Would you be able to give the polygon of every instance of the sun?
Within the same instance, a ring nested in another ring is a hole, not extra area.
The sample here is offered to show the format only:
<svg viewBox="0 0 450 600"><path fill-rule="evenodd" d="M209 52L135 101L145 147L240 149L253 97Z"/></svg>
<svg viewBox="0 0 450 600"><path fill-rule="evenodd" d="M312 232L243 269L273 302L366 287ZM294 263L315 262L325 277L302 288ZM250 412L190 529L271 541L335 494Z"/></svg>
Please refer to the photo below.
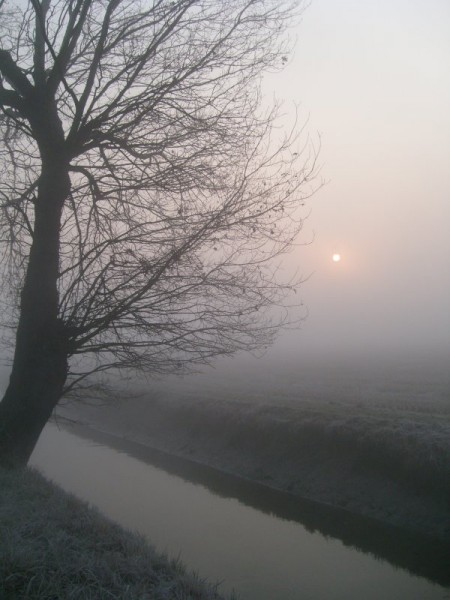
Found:
<svg viewBox="0 0 450 600"><path fill-rule="evenodd" d="M340 262L341 258L341 255L338 253L334 253L332 256L333 263L334 262Z"/></svg>

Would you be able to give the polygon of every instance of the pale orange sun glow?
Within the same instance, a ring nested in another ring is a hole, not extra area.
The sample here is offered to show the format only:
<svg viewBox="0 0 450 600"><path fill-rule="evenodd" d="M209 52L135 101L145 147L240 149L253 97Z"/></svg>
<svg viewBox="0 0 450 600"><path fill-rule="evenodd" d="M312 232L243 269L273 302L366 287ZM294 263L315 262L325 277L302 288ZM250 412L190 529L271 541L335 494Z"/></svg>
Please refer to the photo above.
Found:
<svg viewBox="0 0 450 600"><path fill-rule="evenodd" d="M337 253L333 254L332 258L333 262L339 262L341 259L341 255Z"/></svg>

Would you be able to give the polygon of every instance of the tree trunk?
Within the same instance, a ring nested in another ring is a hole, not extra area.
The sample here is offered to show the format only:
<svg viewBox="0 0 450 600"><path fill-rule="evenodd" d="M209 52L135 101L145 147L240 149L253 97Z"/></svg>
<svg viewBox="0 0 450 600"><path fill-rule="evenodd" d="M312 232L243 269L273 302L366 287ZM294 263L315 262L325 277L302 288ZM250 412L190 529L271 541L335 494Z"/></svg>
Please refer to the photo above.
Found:
<svg viewBox="0 0 450 600"><path fill-rule="evenodd" d="M59 267L60 224L62 209L70 189L68 166L57 146L53 145L53 153L48 150L52 139L47 138L46 153L41 150L42 168L35 207L34 233L25 280L21 295L20 315L17 332L14 360L9 385L0 406L0 464L9 467L26 466L41 432L61 396L67 375L68 363L68 354L63 325L58 318L58 295L57 286Z"/></svg>
<svg viewBox="0 0 450 600"><path fill-rule="evenodd" d="M10 384L0 405L0 465L7 468L13 468L26 466L40 435L61 395L67 372L67 359L63 356L59 356L49 353L44 357L37 357L33 364L21 365L19 376L11 376Z"/></svg>

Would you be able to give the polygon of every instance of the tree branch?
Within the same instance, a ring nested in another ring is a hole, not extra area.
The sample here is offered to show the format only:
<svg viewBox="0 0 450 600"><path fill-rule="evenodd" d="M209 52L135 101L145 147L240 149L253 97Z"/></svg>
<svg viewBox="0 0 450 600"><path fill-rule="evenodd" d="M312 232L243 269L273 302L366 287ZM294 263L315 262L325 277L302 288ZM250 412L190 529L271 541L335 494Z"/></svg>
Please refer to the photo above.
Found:
<svg viewBox="0 0 450 600"><path fill-rule="evenodd" d="M23 71L17 65L12 58L9 52L3 49L0 49L0 73L16 92L25 98L29 97L33 94L34 88Z"/></svg>

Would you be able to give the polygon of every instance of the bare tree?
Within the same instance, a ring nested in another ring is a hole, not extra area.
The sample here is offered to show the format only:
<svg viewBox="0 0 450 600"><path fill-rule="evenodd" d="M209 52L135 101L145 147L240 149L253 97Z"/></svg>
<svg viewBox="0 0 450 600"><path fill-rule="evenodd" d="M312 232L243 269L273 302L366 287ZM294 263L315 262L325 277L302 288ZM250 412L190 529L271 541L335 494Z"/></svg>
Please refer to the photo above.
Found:
<svg viewBox="0 0 450 600"><path fill-rule="evenodd" d="M1 151L1 240L5 252L4 275L17 309L15 352L9 386L0 406L0 462L25 465L43 428L62 395L93 373L116 367L168 373L244 349L255 349L269 343L287 316L281 313L274 319L273 305L281 306L292 283L279 281L272 260L290 249L303 223L298 209L310 193L315 157L310 147L298 150L294 134L283 136L274 126L278 107L263 110L260 88L262 72L283 66L289 49L285 34L287 24L299 10L298 0L31 0L27 3L0 1L0 124L3 140Z"/></svg>

